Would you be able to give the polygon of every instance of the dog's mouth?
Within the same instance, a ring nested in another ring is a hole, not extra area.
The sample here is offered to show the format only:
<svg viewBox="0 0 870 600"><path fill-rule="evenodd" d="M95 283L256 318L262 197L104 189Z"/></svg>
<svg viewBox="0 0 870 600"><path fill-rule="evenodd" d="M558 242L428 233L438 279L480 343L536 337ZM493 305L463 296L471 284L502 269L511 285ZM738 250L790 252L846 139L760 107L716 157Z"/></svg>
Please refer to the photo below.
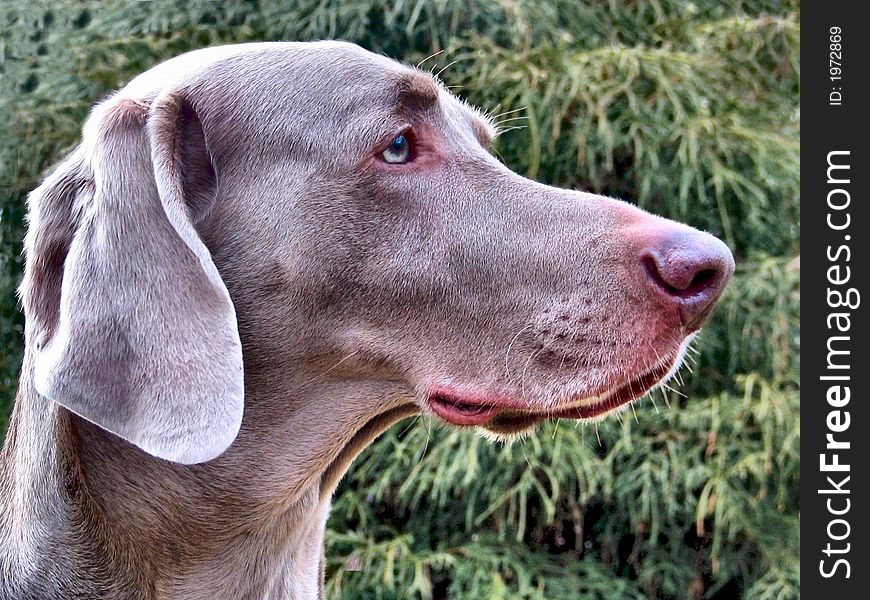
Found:
<svg viewBox="0 0 870 600"><path fill-rule="evenodd" d="M588 420L604 416L643 396L675 370L681 360L678 356L645 372L641 375L600 394L592 396L579 397L566 403L546 409L532 406L527 403L500 397L472 397L447 389L435 389L427 397L428 403L436 415L448 423L459 426L475 426L500 435L509 435L522 432L547 419L565 419Z"/></svg>

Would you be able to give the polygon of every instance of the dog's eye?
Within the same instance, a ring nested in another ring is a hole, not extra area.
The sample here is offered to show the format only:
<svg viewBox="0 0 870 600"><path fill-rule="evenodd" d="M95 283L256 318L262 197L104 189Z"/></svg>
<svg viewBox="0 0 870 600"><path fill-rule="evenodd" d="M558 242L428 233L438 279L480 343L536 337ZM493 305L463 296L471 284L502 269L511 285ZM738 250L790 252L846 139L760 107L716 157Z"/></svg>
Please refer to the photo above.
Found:
<svg viewBox="0 0 870 600"><path fill-rule="evenodd" d="M410 155L410 145L406 135L397 135L385 151L381 154L385 162L393 164L399 164L408 162Z"/></svg>

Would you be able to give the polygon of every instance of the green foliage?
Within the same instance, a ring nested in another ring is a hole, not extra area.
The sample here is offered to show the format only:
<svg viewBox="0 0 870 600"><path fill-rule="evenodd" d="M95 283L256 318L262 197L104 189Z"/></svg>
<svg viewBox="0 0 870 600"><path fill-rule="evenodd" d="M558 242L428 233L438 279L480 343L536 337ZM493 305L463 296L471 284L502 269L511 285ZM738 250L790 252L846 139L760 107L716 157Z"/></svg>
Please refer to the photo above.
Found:
<svg viewBox="0 0 870 600"><path fill-rule="evenodd" d="M562 2L555 0L412 0L309 0L274 2L156 0L152 2L5 3L0 8L0 211L0 428L11 406L21 354L21 320L13 291L19 278L25 195L74 142L92 103L161 59L204 45L258 40L344 38L413 64L442 49L428 64L436 71L456 60L440 77L470 101L508 120L495 149L510 167L542 181L617 196L724 237L735 251L739 272L700 341L694 367L677 394L651 399L595 427L557 423L512 446L493 445L472 434L445 429L423 418L396 426L359 458L338 491L328 534L328 587L332 598L797 598L799 581L799 267L794 259L799 250L799 9L797 0Z"/></svg>

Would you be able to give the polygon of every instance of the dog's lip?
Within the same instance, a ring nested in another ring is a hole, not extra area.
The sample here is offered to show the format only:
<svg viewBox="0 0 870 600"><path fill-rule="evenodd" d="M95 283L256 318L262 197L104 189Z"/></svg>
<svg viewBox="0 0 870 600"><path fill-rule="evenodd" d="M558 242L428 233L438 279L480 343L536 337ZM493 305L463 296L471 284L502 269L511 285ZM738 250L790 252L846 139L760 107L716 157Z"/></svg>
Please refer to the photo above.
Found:
<svg viewBox="0 0 870 600"><path fill-rule="evenodd" d="M481 398L467 399L457 396L449 392L439 391L428 395L427 399L433 411L444 420L455 425L476 426L484 424L498 414L512 408L501 402L487 401Z"/></svg>
<svg viewBox="0 0 870 600"><path fill-rule="evenodd" d="M589 419L600 416L612 411L644 395L659 383L671 371L672 365L670 361L649 370L640 376L599 397L597 402L591 405L572 407L564 409L558 409L549 416L555 418Z"/></svg>
<svg viewBox="0 0 870 600"><path fill-rule="evenodd" d="M584 420L602 416L644 395L665 377L671 370L673 361L667 361L620 385L596 395L581 396L565 404L547 409L531 406L527 402L496 395L476 395L460 393L448 387L434 387L427 396L427 400L434 413L448 423L461 426L478 426L498 432L521 430L541 420L561 418Z"/></svg>

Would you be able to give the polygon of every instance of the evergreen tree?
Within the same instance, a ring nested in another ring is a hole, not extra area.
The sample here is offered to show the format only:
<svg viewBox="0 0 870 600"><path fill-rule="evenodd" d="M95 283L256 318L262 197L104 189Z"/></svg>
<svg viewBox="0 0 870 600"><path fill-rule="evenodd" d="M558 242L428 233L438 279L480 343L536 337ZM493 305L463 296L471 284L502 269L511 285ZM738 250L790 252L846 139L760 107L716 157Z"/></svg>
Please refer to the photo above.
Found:
<svg viewBox="0 0 870 600"><path fill-rule="evenodd" d="M12 406L21 354L22 321L14 293L20 274L25 195L76 141L92 104L162 59L202 46L249 41L343 38L412 64L439 51L428 63L459 95L501 117L504 132L494 149L509 167L543 182L616 196L723 237L734 250L739 270L705 332L682 384L594 427L554 422L522 442L503 447L425 419L397 424L355 462L336 495L327 538L327 586L332 598L712 598L783 599L799 597L799 118L799 0L636 0L621 2L438 0L307 0L276 2L155 0L150 2L6 2L0 6L0 320L0 429Z"/></svg>

